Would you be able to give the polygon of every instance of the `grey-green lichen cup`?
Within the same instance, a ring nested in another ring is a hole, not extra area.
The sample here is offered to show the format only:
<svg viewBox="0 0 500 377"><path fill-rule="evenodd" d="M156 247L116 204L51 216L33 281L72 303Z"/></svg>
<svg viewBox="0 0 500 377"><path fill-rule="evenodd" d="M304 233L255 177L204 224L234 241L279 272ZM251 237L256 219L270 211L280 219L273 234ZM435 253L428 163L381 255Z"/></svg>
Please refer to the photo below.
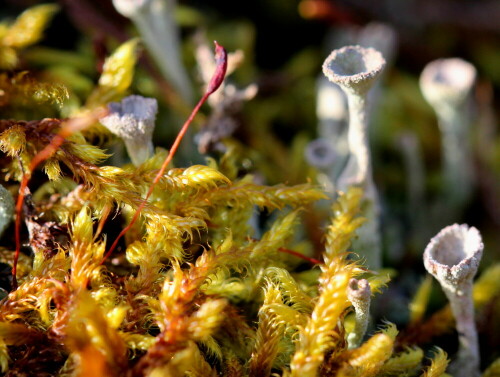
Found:
<svg viewBox="0 0 500 377"><path fill-rule="evenodd" d="M381 53L372 48L366 48L357 45L348 46L332 51L323 64L323 72L330 81L340 86L347 96L349 112L348 140L349 156L346 166L340 174L336 184L337 189L345 192L349 186L355 185L363 188L366 197L371 203L369 210L365 215L369 221L359 230L360 248L369 268L378 269L381 265L381 246L378 222L379 210L378 197L372 176L372 168L368 136L369 114L368 93L380 76L386 64L385 60Z"/></svg>
<svg viewBox="0 0 500 377"><path fill-rule="evenodd" d="M423 258L425 267L429 273L433 275L440 284L450 303L451 308L456 321L456 326L459 337L459 350L457 359L452 368L456 377L474 377L479 375L479 366L480 358L477 332L474 320L474 310L472 293L473 279L477 272L484 248L481 236L478 230L465 224L460 225L455 224L445 228L432 238L425 250Z"/></svg>

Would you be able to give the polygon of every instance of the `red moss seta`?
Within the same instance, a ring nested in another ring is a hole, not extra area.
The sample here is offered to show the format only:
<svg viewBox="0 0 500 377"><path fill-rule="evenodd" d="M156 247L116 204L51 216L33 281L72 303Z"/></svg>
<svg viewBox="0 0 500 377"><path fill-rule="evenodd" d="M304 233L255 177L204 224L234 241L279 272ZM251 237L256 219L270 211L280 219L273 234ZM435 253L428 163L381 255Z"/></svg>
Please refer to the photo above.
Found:
<svg viewBox="0 0 500 377"><path fill-rule="evenodd" d="M17 275L17 267L21 246L20 232L21 224L21 217L24 199L27 192L29 181L31 177L31 173L37 168L39 164L45 161L53 155L69 136L90 126L96 122L106 114L107 110L102 108L98 108L89 114L81 117L70 119L64 123L59 131L52 139L48 145L34 156L30 163L28 172L23 174L16 203L15 236L16 248L13 260L12 275L12 287L14 291L18 288Z"/></svg>
<svg viewBox="0 0 500 377"><path fill-rule="evenodd" d="M143 201L137 209L129 224L122 230L116 238L108 251L100 263L103 264L116 248L120 239L128 232L138 219L143 208L144 208L156 185L164 174L165 170L172 160L179 146L189 127L202 105L206 102L210 95L218 89L223 82L227 69L227 53L225 49L216 42L215 41L216 49L216 68L205 93L194 108L179 132L167 156L149 188L147 193Z"/></svg>

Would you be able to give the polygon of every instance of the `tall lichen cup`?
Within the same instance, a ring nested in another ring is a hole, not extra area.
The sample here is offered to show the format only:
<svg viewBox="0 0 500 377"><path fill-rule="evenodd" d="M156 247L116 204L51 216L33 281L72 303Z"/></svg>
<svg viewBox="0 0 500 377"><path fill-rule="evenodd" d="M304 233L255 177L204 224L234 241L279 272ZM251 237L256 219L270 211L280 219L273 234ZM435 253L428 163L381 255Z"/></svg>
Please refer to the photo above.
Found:
<svg viewBox="0 0 500 377"><path fill-rule="evenodd" d="M378 201L377 194L372 177L372 168L368 138L369 111L368 100L368 93L384 69L386 62L381 53L372 48L366 48L359 46L348 46L332 51L323 64L323 72L328 79L341 87L347 97L349 112L348 142L350 155L346 166L340 175L337 184L337 189L345 192L350 185L357 185L364 189L366 198L371 201L372 206L365 215L369 220L361 229L359 233L362 252L369 267L373 269L379 269L381 264L380 237L378 226Z"/></svg>

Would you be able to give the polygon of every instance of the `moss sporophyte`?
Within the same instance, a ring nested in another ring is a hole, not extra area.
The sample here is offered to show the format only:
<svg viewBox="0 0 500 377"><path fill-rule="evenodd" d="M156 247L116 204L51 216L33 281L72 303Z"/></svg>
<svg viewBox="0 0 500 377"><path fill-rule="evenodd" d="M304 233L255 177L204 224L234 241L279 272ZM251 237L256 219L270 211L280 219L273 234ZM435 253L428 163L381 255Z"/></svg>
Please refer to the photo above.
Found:
<svg viewBox="0 0 500 377"><path fill-rule="evenodd" d="M114 116L108 114L105 110L100 108L86 116L72 119L62 126L59 132L48 146L38 153L31 161L29 171L34 171L39 164L50 158L71 134L80 131L94 123L98 120L102 120L129 143L131 153L135 155L139 152L140 156L133 158L137 164L145 160L144 153L148 154L151 147L150 139L154 125L154 117L156 113L156 103L151 101L140 104L135 104L136 101L148 101L140 98L130 97L123 102L123 110L118 109L118 105L110 105L111 111L115 110L119 113L125 113L129 106L133 112L137 107L146 114L137 116L144 126L140 128L137 123L131 124L130 120L121 121L124 125L120 126ZM141 212L152 193L156 185L162 177L166 169L172 160L179 146L191 123L201 107L205 103L209 96L219 88L224 79L227 67L227 51L215 41L216 57L216 68L213 76L205 92L180 130L169 152L151 185L144 199L129 224L121 231L100 263L103 263L116 247L119 241L134 224L140 216ZM16 206L16 251L14 257L12 273L13 277L13 287L17 290L17 264L21 247L20 230L23 202L30 177L29 173L23 175ZM137 150L136 142L140 143L139 148L146 149L145 153ZM143 140L138 140L138 132L142 133L139 137ZM143 109L147 105L152 109Z"/></svg>

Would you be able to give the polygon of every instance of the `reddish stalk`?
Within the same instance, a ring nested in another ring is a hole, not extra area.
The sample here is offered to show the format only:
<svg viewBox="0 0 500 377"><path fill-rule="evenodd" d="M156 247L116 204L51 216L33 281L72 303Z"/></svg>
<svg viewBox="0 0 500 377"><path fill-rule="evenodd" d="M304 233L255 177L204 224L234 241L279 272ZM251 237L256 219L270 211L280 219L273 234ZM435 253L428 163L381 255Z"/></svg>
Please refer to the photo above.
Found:
<svg viewBox="0 0 500 377"><path fill-rule="evenodd" d="M278 251L290 254L291 255L295 256L304 260L305 260L314 265L318 265L323 263L321 261L314 258L308 257L298 252L288 249L281 247L277 249L279 250Z"/></svg>
<svg viewBox="0 0 500 377"><path fill-rule="evenodd" d="M279 247L277 251L287 253L289 254L304 260L314 265L318 265L323 263L320 260L306 256L296 251L291 250L283 247ZM260 241L259 240L254 238L247 238L250 240L256 242Z"/></svg>
<svg viewBox="0 0 500 377"><path fill-rule="evenodd" d="M13 281L12 284L13 289L16 290L18 286L17 277L17 267L21 246L20 232L21 226L21 217L23 204L31 174L38 166L41 163L50 158L71 134L84 129L95 123L98 119L106 114L106 110L100 108L85 116L71 119L64 123L64 124L48 145L34 156L30 163L28 172L24 173L20 185L19 192L16 204L15 237L16 248L13 261L12 274Z"/></svg>
<svg viewBox="0 0 500 377"><path fill-rule="evenodd" d="M144 199L139 206L130 222L119 234L116 238L108 251L100 263L103 264L116 248L120 240L132 227L138 219L142 210L144 208L156 185L160 180L169 164L172 160L179 146L189 127L202 105L206 102L210 95L216 91L219 88L223 81L227 70L227 51L215 41L215 49L216 69L204 94L199 101L182 127L172 145L167 156L149 188L147 193Z"/></svg>

